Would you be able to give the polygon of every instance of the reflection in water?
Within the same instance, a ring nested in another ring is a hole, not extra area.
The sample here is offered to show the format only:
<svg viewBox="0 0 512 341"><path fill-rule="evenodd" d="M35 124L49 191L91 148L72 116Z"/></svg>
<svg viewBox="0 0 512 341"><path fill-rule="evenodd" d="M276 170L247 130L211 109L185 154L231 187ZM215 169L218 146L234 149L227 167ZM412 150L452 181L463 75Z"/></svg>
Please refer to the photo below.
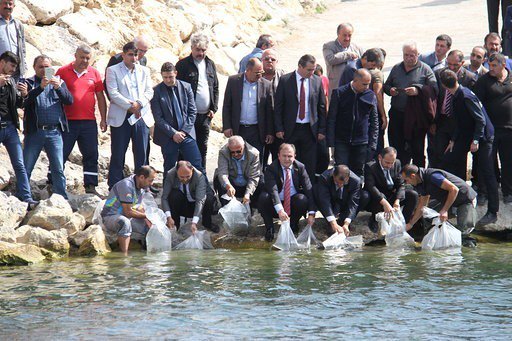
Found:
<svg viewBox="0 0 512 341"><path fill-rule="evenodd" d="M229 251L225 250L196 251L192 250L154 254L134 253L127 257L114 253L103 258L77 259L22 268L0 268L1 289L0 296L0 336L19 339L34 338L40 339L157 338L231 339L259 337L272 338L371 338L477 338L506 339L511 330L512 285L510 259L512 252L507 244L487 245L461 251L419 252L412 250L391 250L384 247L370 247L360 250L277 252L258 250Z"/></svg>

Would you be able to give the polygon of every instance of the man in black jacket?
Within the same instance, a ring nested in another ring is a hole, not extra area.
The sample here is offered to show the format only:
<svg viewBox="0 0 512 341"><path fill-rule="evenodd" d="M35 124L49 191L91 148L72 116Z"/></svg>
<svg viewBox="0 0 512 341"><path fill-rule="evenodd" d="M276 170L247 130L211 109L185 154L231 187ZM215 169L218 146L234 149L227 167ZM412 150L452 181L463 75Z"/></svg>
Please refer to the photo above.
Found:
<svg viewBox="0 0 512 341"><path fill-rule="evenodd" d="M379 130L377 103L376 97L373 91L369 90L369 85L371 81L371 74L365 69L359 69L354 72L354 77L351 82L334 90L331 95L331 101L329 107L327 130L327 141L329 147L334 147L335 163L346 165L360 177L363 176L364 163L373 158L376 149Z"/></svg>
<svg viewBox="0 0 512 341"><path fill-rule="evenodd" d="M207 146L211 124L214 114L218 111L219 89L219 83L215 63L206 55L209 43L209 37L202 33L196 33L191 36L191 54L187 57L177 62L176 67L177 73L177 78L190 84L195 98L197 113L195 124L196 138L197 144L201 154L203 168L206 169Z"/></svg>
<svg viewBox="0 0 512 341"><path fill-rule="evenodd" d="M320 176L314 191L316 202L321 212L332 228L333 232L349 234L349 226L352 220L355 219L359 210L359 206L361 187L361 179L355 174L345 165L338 165L331 169L327 170Z"/></svg>
<svg viewBox="0 0 512 341"><path fill-rule="evenodd" d="M278 159L271 163L266 169L264 175L264 189L260 195L258 209L264 220L266 228L265 240L272 241L274 232L273 221L273 217L278 217L282 221L290 220L290 226L296 233L298 230L298 225L300 218L308 212L308 224L312 226L315 220L315 204L312 191L312 187L310 179L304 165L300 162L295 160L295 146L285 143L279 147Z"/></svg>
<svg viewBox="0 0 512 341"><path fill-rule="evenodd" d="M405 189L404 182L401 176L401 164L397 157L397 152L395 148L391 147L386 147L379 153L377 161L371 161L365 165L365 177L364 188L361 194L360 208L372 213L369 226L372 231L376 232L378 228L375 219L375 215L380 212L385 212L388 216L392 214L394 210L399 210L402 205L404 206L403 215L406 222L409 222L418 203L418 194L413 190Z"/></svg>
<svg viewBox="0 0 512 341"><path fill-rule="evenodd" d="M0 57L0 144L3 144L7 150L16 176L16 194L19 199L32 205L38 204L32 198L29 182L23 159L23 155L22 148L17 129L19 129L19 120L17 109L22 106L23 99L28 93L26 84L19 84L17 89L15 80L12 76L15 72L19 63L18 57L10 51L5 51Z"/></svg>
<svg viewBox="0 0 512 341"><path fill-rule="evenodd" d="M326 98L320 77L313 74L316 66L316 59L311 55L303 55L299 61L297 70L282 76L277 87L275 102L275 125L276 137L296 146L297 150L297 159L305 164L309 177L314 178L316 167L317 141L325 139L326 129Z"/></svg>

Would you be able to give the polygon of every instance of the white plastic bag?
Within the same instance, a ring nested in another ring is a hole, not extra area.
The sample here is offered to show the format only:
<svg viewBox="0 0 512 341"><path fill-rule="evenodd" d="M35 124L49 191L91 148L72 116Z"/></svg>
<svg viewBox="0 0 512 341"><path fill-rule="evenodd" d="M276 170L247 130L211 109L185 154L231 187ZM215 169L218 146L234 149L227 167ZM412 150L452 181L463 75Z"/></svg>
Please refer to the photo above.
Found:
<svg viewBox="0 0 512 341"><path fill-rule="evenodd" d="M306 248L310 249L311 245L315 245L315 246L319 243L318 240L314 234L312 227L308 224L302 232L301 232L297 238L297 242L302 248Z"/></svg>
<svg viewBox="0 0 512 341"><path fill-rule="evenodd" d="M425 236L422 241L421 246L423 250L435 250L451 248L461 248L462 242L462 237L461 232L447 221L441 223L438 217L433 220L433 225L429 232Z"/></svg>
<svg viewBox="0 0 512 341"><path fill-rule="evenodd" d="M429 219L433 219L434 218L439 217L439 213L436 211L428 207L423 207L423 218Z"/></svg>
<svg viewBox="0 0 512 341"><path fill-rule="evenodd" d="M151 207L158 208L158 205L152 194L148 191L145 191L142 196L142 205L144 208L146 210Z"/></svg>
<svg viewBox="0 0 512 341"><path fill-rule="evenodd" d="M239 235L247 235L248 231L249 225L248 217L250 216L250 208L240 202L236 198L232 198L226 205L219 209L219 213L224 220L224 224L229 231L234 234Z"/></svg>
<svg viewBox="0 0 512 341"><path fill-rule="evenodd" d="M299 248L298 242L297 241L290 226L289 220L282 222L278 235L276 242L272 245L277 249L285 251L291 250L295 250Z"/></svg>
<svg viewBox="0 0 512 341"><path fill-rule="evenodd" d="M385 236L385 241L387 246L395 248L410 247L414 247L415 245L414 239L406 232L406 223L402 213L400 210L396 210L388 221L385 217L385 212L381 212L377 214L375 218L379 225L379 234Z"/></svg>
<svg viewBox="0 0 512 341"><path fill-rule="evenodd" d="M213 248L210 238L209 234L205 230L199 231L192 235L176 246L176 250L191 249L209 249Z"/></svg>
<svg viewBox="0 0 512 341"><path fill-rule="evenodd" d="M93 215L92 222L93 224L100 225L103 229L104 227L102 218L101 213L104 207L106 200L104 199L98 203Z"/></svg>
<svg viewBox="0 0 512 341"><path fill-rule="evenodd" d="M172 233L169 229L166 224L167 219L163 211L153 206L148 206L145 213L147 218L152 224L152 226L149 230L146 236L147 252L160 252L167 251L171 250L172 246Z"/></svg>
<svg viewBox="0 0 512 341"><path fill-rule="evenodd" d="M346 248L350 249L362 247L364 245L362 236L361 235L350 237L346 237L344 233L339 233L335 232L335 233L322 243L323 248L327 250L345 249Z"/></svg>

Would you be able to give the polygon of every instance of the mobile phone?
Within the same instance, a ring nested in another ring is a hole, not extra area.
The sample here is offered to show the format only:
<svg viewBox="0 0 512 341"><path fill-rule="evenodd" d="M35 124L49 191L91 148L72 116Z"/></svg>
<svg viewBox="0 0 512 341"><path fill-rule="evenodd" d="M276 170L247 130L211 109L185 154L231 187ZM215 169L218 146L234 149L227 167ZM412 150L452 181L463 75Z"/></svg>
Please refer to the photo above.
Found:
<svg viewBox="0 0 512 341"><path fill-rule="evenodd" d="M55 73L55 70L51 67L45 67L45 76L48 80L52 79Z"/></svg>

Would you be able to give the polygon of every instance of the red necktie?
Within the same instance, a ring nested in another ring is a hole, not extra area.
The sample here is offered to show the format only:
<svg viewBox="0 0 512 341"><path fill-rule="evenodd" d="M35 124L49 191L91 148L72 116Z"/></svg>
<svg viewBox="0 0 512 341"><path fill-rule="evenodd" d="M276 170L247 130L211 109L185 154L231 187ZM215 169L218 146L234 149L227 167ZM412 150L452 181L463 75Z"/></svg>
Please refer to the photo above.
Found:
<svg viewBox="0 0 512 341"><path fill-rule="evenodd" d="M285 178L284 189L284 197L283 206L286 213L290 216L291 212L290 204L291 200L290 193L291 195L291 172L289 168L285 168L286 172Z"/></svg>
<svg viewBox="0 0 512 341"><path fill-rule="evenodd" d="M301 81L300 94L299 113L299 119L304 121L306 109L305 107L306 103L305 96L305 91L304 84L305 78L301 78L300 81Z"/></svg>

